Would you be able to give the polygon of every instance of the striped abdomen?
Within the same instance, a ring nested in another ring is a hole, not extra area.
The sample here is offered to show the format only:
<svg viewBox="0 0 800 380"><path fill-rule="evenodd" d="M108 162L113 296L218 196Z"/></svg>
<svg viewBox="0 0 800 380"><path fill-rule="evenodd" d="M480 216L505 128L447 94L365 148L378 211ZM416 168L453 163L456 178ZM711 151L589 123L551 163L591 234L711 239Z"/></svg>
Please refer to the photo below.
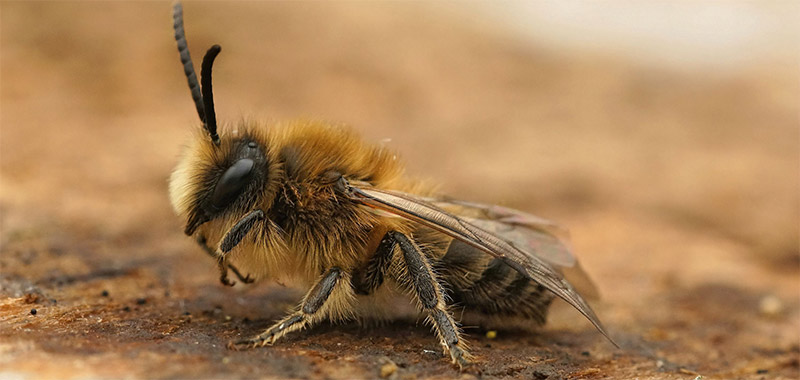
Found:
<svg viewBox="0 0 800 380"><path fill-rule="evenodd" d="M552 293L499 260L471 246L457 240L453 240L445 255L439 260L436 266L438 272L453 306L465 308L465 311L474 312L491 317L500 317L504 316L525 318L541 325L545 322L548 308L554 297Z"/></svg>

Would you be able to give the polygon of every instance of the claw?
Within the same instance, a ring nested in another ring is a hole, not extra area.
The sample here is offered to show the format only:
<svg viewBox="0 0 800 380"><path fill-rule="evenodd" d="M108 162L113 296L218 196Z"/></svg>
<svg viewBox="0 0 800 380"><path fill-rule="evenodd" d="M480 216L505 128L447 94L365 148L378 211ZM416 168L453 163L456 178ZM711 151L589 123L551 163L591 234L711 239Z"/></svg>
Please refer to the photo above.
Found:
<svg viewBox="0 0 800 380"><path fill-rule="evenodd" d="M228 264L224 257L220 257L217 262L218 268L220 275L220 282L224 285L231 287L237 282L229 280L228 275Z"/></svg>
<svg viewBox="0 0 800 380"><path fill-rule="evenodd" d="M234 281L232 281L228 279L227 273L220 275L220 282L224 285L231 287L235 285L237 283Z"/></svg>
<svg viewBox="0 0 800 380"><path fill-rule="evenodd" d="M471 364L468 358L469 354L464 351L456 346L449 352L451 359L452 364L457 365L459 370L463 371L465 367L467 367ZM447 349L446 352L447 354Z"/></svg>
<svg viewBox="0 0 800 380"><path fill-rule="evenodd" d="M270 334L268 337L264 338L257 336L249 339L245 339L236 341L231 341L227 344L227 348L238 351L241 349L254 349L259 347L263 347L267 345L272 345L274 342L274 335Z"/></svg>
<svg viewBox="0 0 800 380"><path fill-rule="evenodd" d="M227 344L227 348L235 351L239 351L244 349L255 348L256 346L254 341L250 339L245 339L243 340L231 341Z"/></svg>
<svg viewBox="0 0 800 380"><path fill-rule="evenodd" d="M235 276L241 281L246 284L249 284L255 282L255 278L251 277L250 273L245 276L244 277L238 269L238 268L233 265L234 264L226 263L227 269L226 267L226 271L229 269L234 272Z"/></svg>
<svg viewBox="0 0 800 380"><path fill-rule="evenodd" d="M462 357L460 356L457 358L453 358L453 364L455 364L458 366L459 370L463 371L464 369L464 367L469 366L470 363Z"/></svg>

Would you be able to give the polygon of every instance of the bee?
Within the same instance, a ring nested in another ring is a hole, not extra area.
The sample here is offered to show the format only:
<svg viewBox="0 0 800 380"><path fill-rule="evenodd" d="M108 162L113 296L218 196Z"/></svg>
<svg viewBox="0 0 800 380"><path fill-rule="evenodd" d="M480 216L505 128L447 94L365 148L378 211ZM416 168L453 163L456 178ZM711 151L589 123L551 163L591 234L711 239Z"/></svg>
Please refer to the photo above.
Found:
<svg viewBox="0 0 800 380"><path fill-rule="evenodd" d="M460 309L465 319L473 315L482 327L494 322L501 327L512 319L543 325L551 301L557 296L573 306L613 343L593 310L562 274L562 269L576 266L575 257L554 231L554 223L510 208L462 201L441 196L427 183L406 177L395 153L386 147L365 142L349 129L320 122L296 121L272 126L248 120L218 129L212 90L212 65L222 48L215 44L205 53L198 82L186 41L180 2L173 9L175 35L181 60L202 127L186 147L169 181L170 200L177 214L186 222L185 234L193 237L216 260L222 284L233 285L229 271L245 284L258 279L291 279L309 289L296 309L257 336L228 343L232 349L270 345L289 334L324 320L337 321L389 318L392 301L405 294L433 329L446 355L459 367L470 362L471 354L453 310Z"/></svg>

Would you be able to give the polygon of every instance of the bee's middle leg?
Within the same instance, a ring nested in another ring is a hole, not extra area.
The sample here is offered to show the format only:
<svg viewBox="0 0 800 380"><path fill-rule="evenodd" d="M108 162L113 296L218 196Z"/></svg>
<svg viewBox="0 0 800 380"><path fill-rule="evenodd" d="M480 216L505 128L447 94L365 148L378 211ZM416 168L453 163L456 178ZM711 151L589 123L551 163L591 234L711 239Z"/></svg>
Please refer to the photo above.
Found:
<svg viewBox="0 0 800 380"><path fill-rule="evenodd" d="M468 364L470 358L466 343L462 337L454 319L447 309L444 299L444 294L427 259L422 253L415 243L403 234L396 232L389 232L401 249L412 288L423 309L428 313L428 318L432 323L443 347L450 356L453 363L461 367Z"/></svg>
<svg viewBox="0 0 800 380"><path fill-rule="evenodd" d="M327 271L325 274L306 295L299 310L287 316L257 336L247 339L233 341L228 344L228 348L233 349L270 345L286 334L303 328L322 319L320 310L327 300L342 277L342 271L338 268L334 267Z"/></svg>

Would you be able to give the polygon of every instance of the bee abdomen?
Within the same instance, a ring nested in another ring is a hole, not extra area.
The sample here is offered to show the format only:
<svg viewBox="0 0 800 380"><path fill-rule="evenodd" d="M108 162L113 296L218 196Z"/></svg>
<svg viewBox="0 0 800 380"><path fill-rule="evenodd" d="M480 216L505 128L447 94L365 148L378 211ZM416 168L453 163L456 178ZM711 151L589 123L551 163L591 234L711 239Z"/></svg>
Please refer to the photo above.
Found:
<svg viewBox="0 0 800 380"><path fill-rule="evenodd" d="M448 293L454 304L464 307L468 311L476 312L490 316L511 316L529 319L542 325L546 319L546 313L554 295L539 284L516 271L501 260L490 256L475 248L454 239L439 265Z"/></svg>

